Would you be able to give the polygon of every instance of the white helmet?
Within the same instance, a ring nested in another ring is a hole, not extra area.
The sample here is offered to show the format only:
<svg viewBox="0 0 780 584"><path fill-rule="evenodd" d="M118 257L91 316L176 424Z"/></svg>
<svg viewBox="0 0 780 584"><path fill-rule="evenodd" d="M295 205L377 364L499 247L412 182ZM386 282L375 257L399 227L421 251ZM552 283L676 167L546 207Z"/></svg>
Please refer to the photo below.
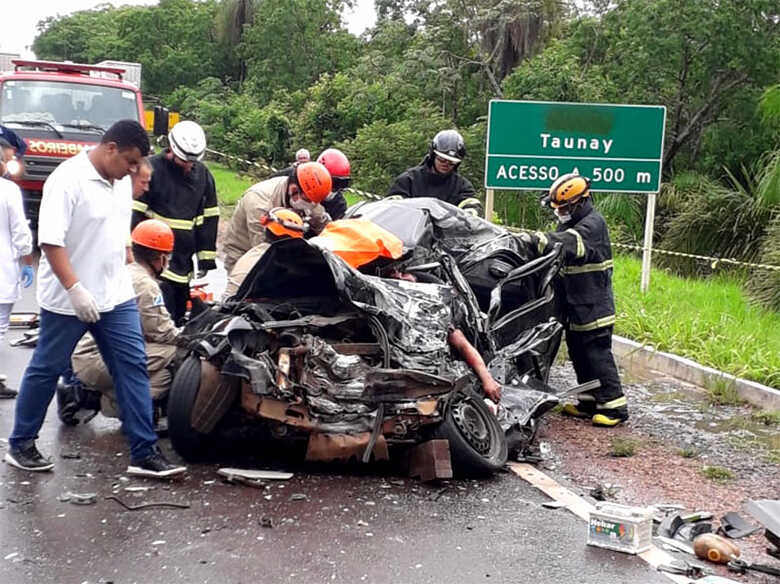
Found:
<svg viewBox="0 0 780 584"><path fill-rule="evenodd" d="M296 162L307 162L311 160L311 156L309 151L305 148L301 148L296 152L295 156Z"/></svg>
<svg viewBox="0 0 780 584"><path fill-rule="evenodd" d="M192 121L181 121L174 126L168 134L168 139L169 145L172 151L179 159L187 161L199 161L203 159L206 148L206 137L204 132L200 125Z"/></svg>

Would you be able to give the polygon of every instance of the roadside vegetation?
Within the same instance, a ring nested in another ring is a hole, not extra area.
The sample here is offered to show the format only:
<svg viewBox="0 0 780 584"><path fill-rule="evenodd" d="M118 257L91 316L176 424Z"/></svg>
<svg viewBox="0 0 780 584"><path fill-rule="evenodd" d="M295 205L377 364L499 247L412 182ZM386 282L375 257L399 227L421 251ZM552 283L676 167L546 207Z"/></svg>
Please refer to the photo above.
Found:
<svg viewBox="0 0 780 584"><path fill-rule="evenodd" d="M685 278L672 275L661 269L654 269L651 274L649 292L643 296L639 290L641 261L634 257L619 255L615 258L614 283L618 317L615 330L617 334L651 345L660 350L687 357L705 365L776 388L780 386L780 313L760 308L751 304L736 280L724 275L715 275L705 279ZM728 387L715 388L711 392L714 400L728 400Z"/></svg>
<svg viewBox="0 0 780 584"><path fill-rule="evenodd" d="M712 465L714 466L703 466L700 473L705 477L716 482L723 483L733 480L735 477L734 473L730 470L724 467Z"/></svg>
<svg viewBox="0 0 780 584"><path fill-rule="evenodd" d="M641 443L639 440L632 438L620 437L616 437L611 439L610 448L610 455L613 457L630 457L635 455Z"/></svg>
<svg viewBox="0 0 780 584"><path fill-rule="evenodd" d="M245 191L248 188L258 180L246 175L241 175L237 171L217 162L208 161L207 165L214 177L217 191L218 202L223 216L230 216L232 209Z"/></svg>

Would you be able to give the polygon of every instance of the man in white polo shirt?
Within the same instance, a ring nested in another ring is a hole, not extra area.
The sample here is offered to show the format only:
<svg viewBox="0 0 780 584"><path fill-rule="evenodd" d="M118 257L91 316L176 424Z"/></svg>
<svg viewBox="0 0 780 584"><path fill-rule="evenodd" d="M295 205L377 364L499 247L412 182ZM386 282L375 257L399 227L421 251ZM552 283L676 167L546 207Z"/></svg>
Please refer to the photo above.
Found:
<svg viewBox="0 0 780 584"><path fill-rule="evenodd" d="M5 462L27 471L49 471L54 465L37 450L35 442L54 394L59 375L70 366L71 353L87 329L92 334L113 378L120 408L123 414L122 427L130 445L131 460L127 472L138 476L167 477L184 472L185 467L170 464L158 448L154 427L143 336L130 274L125 264L130 225L132 199L130 173L136 172L141 159L149 153L149 143L144 128L135 121L121 120L107 130L98 146L63 162L46 181L40 210L38 239L43 252L40 263L37 296L41 311L39 341L23 377L16 404L14 425Z"/></svg>

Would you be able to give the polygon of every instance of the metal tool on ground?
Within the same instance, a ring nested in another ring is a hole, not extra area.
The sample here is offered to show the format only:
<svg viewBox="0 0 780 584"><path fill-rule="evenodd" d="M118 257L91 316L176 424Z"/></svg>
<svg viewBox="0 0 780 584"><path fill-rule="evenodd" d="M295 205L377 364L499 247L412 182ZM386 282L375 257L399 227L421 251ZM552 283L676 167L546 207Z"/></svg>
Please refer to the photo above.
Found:
<svg viewBox="0 0 780 584"><path fill-rule="evenodd" d="M759 564L753 563L737 558L728 562L727 566L730 571L741 574L745 574L747 570L755 571L780 577L780 568L764 564Z"/></svg>
<svg viewBox="0 0 780 584"><path fill-rule="evenodd" d="M714 563L726 564L730 561L739 557L741 553L739 547L735 544L727 539L712 533L700 535L694 539L693 546L694 551L697 557L708 560Z"/></svg>
<svg viewBox="0 0 780 584"><path fill-rule="evenodd" d="M667 564L660 564L655 568L659 571L675 574L683 575L694 579L699 578L705 574L705 571L699 566L693 565L683 560L674 560Z"/></svg>
<svg viewBox="0 0 780 584"><path fill-rule="evenodd" d="M569 398L577 396L579 400L584 401L594 400L592 395L581 395L584 393L599 388L601 384L600 380L595 379L573 387L556 394L559 399Z"/></svg>

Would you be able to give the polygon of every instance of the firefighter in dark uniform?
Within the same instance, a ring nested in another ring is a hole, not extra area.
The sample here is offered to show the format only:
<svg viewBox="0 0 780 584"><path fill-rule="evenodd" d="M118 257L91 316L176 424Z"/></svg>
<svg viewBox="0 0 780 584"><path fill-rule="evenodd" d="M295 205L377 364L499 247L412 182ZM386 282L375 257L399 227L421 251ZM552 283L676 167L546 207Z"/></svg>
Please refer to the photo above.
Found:
<svg viewBox="0 0 780 584"><path fill-rule="evenodd" d="M481 204L470 181L458 173L458 168L466 154L465 143L460 133L455 130L442 130L435 135L429 146L429 150L420 165L410 168L396 178L388 191L388 198L403 198L432 197L454 205L471 214L478 216L482 214Z"/></svg>
<svg viewBox="0 0 780 584"><path fill-rule="evenodd" d="M175 236L174 250L168 266L160 275L160 284L166 307L174 322L179 323L184 315L189 297L189 283L193 276L193 255L197 253L198 277L204 276L207 271L216 268L216 241L219 213L213 176L201 161L206 151L206 137L201 127L193 121L183 121L175 125L168 134L169 147L162 153L150 159L153 171L149 190L133 203L132 228L147 218L161 219L172 228Z"/></svg>
<svg viewBox="0 0 780 584"><path fill-rule="evenodd" d="M598 378L602 386L588 394L581 394L578 404L566 404L564 414L590 419L595 426L614 427L628 418L627 400L623 393L617 368L612 352L612 333L616 317L611 279L613 267L611 245L605 218L594 208L590 195L590 180L575 174L567 174L555 180L542 204L552 207L560 223L555 232L533 234L532 238L540 254L548 252L555 243L563 244L562 292L565 315L566 341L570 358L580 384Z"/></svg>

